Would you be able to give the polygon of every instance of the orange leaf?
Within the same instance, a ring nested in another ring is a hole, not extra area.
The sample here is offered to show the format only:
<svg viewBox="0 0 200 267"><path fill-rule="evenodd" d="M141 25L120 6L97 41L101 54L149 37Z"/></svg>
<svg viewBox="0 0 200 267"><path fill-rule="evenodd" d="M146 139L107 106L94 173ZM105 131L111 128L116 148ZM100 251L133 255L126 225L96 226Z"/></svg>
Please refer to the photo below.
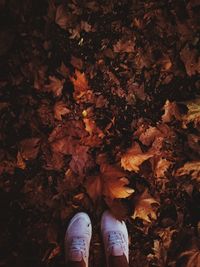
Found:
<svg viewBox="0 0 200 267"><path fill-rule="evenodd" d="M147 153L143 153L138 143L134 142L131 148L128 149L126 153L122 156L121 161L121 165L125 170L137 172L139 171L139 166L146 160L153 156L153 154L148 152Z"/></svg>
<svg viewBox="0 0 200 267"><path fill-rule="evenodd" d="M171 102L168 100L166 100L166 102L163 108L164 110L164 114L162 116L162 121L165 123L171 122L173 119L174 118L178 120L180 120L181 116L180 117L180 113L177 106L175 102Z"/></svg>
<svg viewBox="0 0 200 267"><path fill-rule="evenodd" d="M155 199L151 197L147 191L146 189L138 199L136 202L135 207L134 213L132 216L133 219L137 218L137 217L142 219L145 221L150 223L152 218L153 220L157 219L156 213L152 206L152 204L159 204Z"/></svg>

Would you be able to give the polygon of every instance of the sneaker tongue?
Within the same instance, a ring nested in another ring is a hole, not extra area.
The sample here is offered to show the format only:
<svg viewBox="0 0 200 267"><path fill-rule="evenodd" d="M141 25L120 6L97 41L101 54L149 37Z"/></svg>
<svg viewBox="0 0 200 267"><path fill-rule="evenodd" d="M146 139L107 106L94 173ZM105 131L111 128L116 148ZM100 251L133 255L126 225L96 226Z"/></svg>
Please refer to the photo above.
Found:
<svg viewBox="0 0 200 267"><path fill-rule="evenodd" d="M116 256L122 256L123 254L123 250L120 244L117 244L113 246L111 250L111 255Z"/></svg>
<svg viewBox="0 0 200 267"><path fill-rule="evenodd" d="M81 261L83 259L82 252L79 250L71 250L70 252L69 259L72 261Z"/></svg>

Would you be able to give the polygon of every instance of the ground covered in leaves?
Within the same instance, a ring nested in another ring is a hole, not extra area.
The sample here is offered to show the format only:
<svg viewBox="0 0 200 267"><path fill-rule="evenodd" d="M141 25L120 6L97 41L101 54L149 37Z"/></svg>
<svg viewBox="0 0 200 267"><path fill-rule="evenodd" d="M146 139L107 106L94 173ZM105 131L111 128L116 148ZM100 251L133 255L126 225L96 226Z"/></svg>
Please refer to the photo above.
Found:
<svg viewBox="0 0 200 267"><path fill-rule="evenodd" d="M70 218L78 211L87 211L93 221L93 236L90 255L91 266L105 266L103 248L100 233L100 220L102 212L107 208L111 209L117 218L126 220L130 236L130 266L142 267L153 266L176 266L195 267L200 265L200 194L199 190L200 174L200 83L198 79L200 71L200 39L198 22L200 15L199 1L141 0L64 1L60 0L0 0L0 130L0 173L1 221L0 266L64 266L64 254L63 243L66 226Z"/></svg>

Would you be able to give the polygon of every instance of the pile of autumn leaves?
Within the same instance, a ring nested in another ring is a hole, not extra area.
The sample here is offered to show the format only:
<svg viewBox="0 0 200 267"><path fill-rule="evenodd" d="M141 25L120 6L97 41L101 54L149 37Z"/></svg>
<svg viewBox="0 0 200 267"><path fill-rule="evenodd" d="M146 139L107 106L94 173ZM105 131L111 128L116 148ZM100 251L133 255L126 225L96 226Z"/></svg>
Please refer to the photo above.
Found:
<svg viewBox="0 0 200 267"><path fill-rule="evenodd" d="M131 173L138 174L139 177L143 175L144 170L143 163L149 161L154 179L164 187L168 181L167 176L169 172L176 176L189 176L199 181L200 173L200 161L195 161L187 162L181 167L175 168L177 159L172 147L176 144L177 136L174 130L169 124L173 121L178 121L183 129L187 129L188 124L192 123L195 128L199 129L200 113L200 99L184 103L187 107L187 113L181 114L177 104L167 100L163 108L164 113L157 125L153 126L142 118L137 121L135 127L137 130L133 133L132 146L125 151L116 150L115 157L115 164L110 164L107 155L101 151L101 147L105 139L109 134L109 129L115 122L115 116L112 120L103 130L98 127L95 122L95 111L94 107L105 107L106 101L103 96L95 96L89 85L85 74L76 70L74 76L69 76L74 88L73 97L76 103L79 104L81 119L66 119L65 117L74 112L62 101L56 101L54 108L54 116L59 122L51 133L48 138L48 145L42 144L40 146L44 156L45 162L44 168L50 170L59 170L68 166L65 175L70 180L76 180L76 186L83 185L91 199L95 202L103 198L111 209L114 204L114 200L128 198L134 195L135 190L128 186ZM132 216L133 219L139 218L148 223L157 218L157 212L159 205L159 195L151 196L146 188L137 199ZM39 149L39 139L26 141L21 143L21 150L18 154L18 167L25 168L25 161L31 159L28 155L28 150L35 151L34 158L36 157ZM45 90L53 93L56 97L62 94L63 86L64 82L54 77L49 77L49 84L45 86ZM65 165L66 156L69 156L69 165ZM84 107L85 103L89 103L90 107L85 109ZM169 150L166 145L167 143L171 145Z"/></svg>

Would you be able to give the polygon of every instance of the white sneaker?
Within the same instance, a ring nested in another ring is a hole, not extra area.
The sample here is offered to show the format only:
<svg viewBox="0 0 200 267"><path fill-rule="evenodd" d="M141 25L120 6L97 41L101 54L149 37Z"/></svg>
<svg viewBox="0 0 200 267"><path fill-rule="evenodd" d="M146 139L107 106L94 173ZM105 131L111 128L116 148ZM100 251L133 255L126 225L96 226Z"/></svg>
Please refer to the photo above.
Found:
<svg viewBox="0 0 200 267"><path fill-rule="evenodd" d="M101 223L101 230L103 238L106 256L107 263L108 265L108 258L110 255L115 256L120 256L125 255L128 262L129 262L129 248L128 233L127 228L124 221L120 221L115 218L109 211L105 211L102 216Z"/></svg>
<svg viewBox="0 0 200 267"><path fill-rule="evenodd" d="M84 260L86 267L88 267L89 251L90 243L92 234L92 230L91 221L89 217L86 213L80 212L79 212L72 218L66 231L65 238L65 254L66 262L69 261L76 261L78 262Z"/></svg>

